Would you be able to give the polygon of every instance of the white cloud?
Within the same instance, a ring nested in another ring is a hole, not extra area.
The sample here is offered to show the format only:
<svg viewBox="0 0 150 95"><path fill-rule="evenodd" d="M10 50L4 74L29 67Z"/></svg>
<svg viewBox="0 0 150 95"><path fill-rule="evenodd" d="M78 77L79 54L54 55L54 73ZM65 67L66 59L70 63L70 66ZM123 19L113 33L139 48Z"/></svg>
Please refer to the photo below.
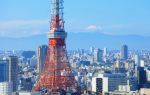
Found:
<svg viewBox="0 0 150 95"><path fill-rule="evenodd" d="M102 30L102 27L101 26L93 25L88 25L90 26L86 27L86 31L93 31L98 32Z"/></svg>
<svg viewBox="0 0 150 95"><path fill-rule="evenodd" d="M42 34L46 34L49 30L49 21L47 20L15 20L11 21L0 21L0 37L24 37L29 36ZM70 23L72 24L68 23L70 24L67 23L65 26L67 27L65 28L67 32L78 32L76 33L81 32L100 32L108 34L124 34L127 32L123 32L126 30L129 29L134 25L128 24L121 24L105 25L96 25L94 24L88 25L84 23L79 25L76 25L76 23ZM121 29L121 33L120 31Z"/></svg>
<svg viewBox="0 0 150 95"><path fill-rule="evenodd" d="M16 20L12 21L0 21L0 36L3 37L1 36L8 37L21 37L34 35L43 34L47 32L48 30L46 29L49 29L49 25L48 21L44 20Z"/></svg>

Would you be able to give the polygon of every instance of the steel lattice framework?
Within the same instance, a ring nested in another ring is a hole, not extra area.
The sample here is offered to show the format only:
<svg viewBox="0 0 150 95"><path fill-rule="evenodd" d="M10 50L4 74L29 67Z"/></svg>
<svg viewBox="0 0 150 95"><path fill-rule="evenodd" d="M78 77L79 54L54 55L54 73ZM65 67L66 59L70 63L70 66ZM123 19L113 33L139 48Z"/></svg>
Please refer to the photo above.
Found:
<svg viewBox="0 0 150 95"><path fill-rule="evenodd" d="M48 46L49 46L47 55L46 60L43 71L42 72L40 75L39 79L36 84L36 85L33 89L34 91L38 91L42 88L44 87L48 90L51 91L66 90L67 88L71 88L76 86L76 82L74 77L71 71L67 55L65 40L65 39L67 36L67 34L64 29L63 9L63 0L51 0L51 16L50 27L49 38L49 42Z"/></svg>

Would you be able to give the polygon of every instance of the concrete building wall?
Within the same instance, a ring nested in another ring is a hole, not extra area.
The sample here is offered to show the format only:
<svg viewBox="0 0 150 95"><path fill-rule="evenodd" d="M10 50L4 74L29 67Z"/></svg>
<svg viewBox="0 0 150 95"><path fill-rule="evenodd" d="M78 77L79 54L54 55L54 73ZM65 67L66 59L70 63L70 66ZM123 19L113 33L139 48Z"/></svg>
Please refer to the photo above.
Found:
<svg viewBox="0 0 150 95"><path fill-rule="evenodd" d="M103 78L103 92L108 92L108 78L104 77L106 78Z"/></svg>
<svg viewBox="0 0 150 95"><path fill-rule="evenodd" d="M12 95L12 83L10 82L0 82L0 95Z"/></svg>
<svg viewBox="0 0 150 95"><path fill-rule="evenodd" d="M92 92L96 92L96 77L95 77L93 78L92 79Z"/></svg>

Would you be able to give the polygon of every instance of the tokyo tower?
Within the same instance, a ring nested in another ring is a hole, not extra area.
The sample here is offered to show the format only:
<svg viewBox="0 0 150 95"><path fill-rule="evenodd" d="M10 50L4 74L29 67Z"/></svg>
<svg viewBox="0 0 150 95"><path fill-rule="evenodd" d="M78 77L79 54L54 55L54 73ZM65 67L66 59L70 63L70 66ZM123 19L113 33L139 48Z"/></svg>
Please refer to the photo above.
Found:
<svg viewBox="0 0 150 95"><path fill-rule="evenodd" d="M46 62L45 62L43 70L41 74L40 75L35 87L34 86L33 91L39 91L43 88L45 88L47 92L54 91L58 91L62 90L66 91L67 89L71 89L75 88L77 84L75 80L74 76L72 73L69 63L67 55L66 46L65 40L67 36L67 34L64 29L63 8L63 0L51 0L51 13L50 30L48 36L49 36L48 51L46 58Z"/></svg>

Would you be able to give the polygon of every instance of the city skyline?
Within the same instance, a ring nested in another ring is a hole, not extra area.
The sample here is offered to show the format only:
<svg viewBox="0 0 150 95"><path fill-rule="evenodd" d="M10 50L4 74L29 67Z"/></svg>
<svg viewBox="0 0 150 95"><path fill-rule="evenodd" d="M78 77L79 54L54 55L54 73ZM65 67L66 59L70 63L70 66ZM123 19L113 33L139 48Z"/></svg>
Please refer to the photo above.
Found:
<svg viewBox="0 0 150 95"><path fill-rule="evenodd" d="M110 47L110 49L119 49L123 44L127 44L132 49L136 49L141 50L145 49L149 50L150 46L146 45L150 40L150 32L149 34L150 28L149 29L150 21L150 13L148 12L150 8L149 5L150 1L146 0L145 1L135 0L130 1L130 0L123 1L115 0L116 1L100 0L90 1L86 2L85 0L80 1L78 0L73 1L65 0L65 11L64 9L65 16L65 30L69 33L67 41L67 48L71 50L78 48L86 48L91 46L103 48L104 47ZM27 50L34 50L40 45L47 44L47 38L45 37L49 31L50 8L49 4L50 0L47 0L42 2L39 0L34 0L30 1L28 0L24 1L14 0L13 1L7 0L2 0L0 3L0 38L2 45L1 50L9 50L13 49L20 50L20 49ZM81 43L77 43L80 41L80 36L83 37ZM30 41L27 39L33 39L36 38L36 40ZM30 45L27 46L26 44L32 44L32 46ZM134 42L139 41L139 44ZM11 44L16 42L16 45ZM86 42L86 45L81 44ZM20 41L24 41L24 44ZM94 42L91 41L92 38ZM71 5L74 4L74 6Z"/></svg>
<svg viewBox="0 0 150 95"><path fill-rule="evenodd" d="M28 0L24 1L14 0L2 0L0 3L0 25L0 41L1 45L0 50L0 95L149 95L150 91L150 47L149 43L150 39L149 27L150 23L150 14L148 11L150 7L149 5L150 1L146 1L134 0L130 1L128 0L124 1L114 0L108 2L108 0L81 1L77 0L72 1L67 0L64 5L64 0L49 0L41 2L40 0Z"/></svg>

